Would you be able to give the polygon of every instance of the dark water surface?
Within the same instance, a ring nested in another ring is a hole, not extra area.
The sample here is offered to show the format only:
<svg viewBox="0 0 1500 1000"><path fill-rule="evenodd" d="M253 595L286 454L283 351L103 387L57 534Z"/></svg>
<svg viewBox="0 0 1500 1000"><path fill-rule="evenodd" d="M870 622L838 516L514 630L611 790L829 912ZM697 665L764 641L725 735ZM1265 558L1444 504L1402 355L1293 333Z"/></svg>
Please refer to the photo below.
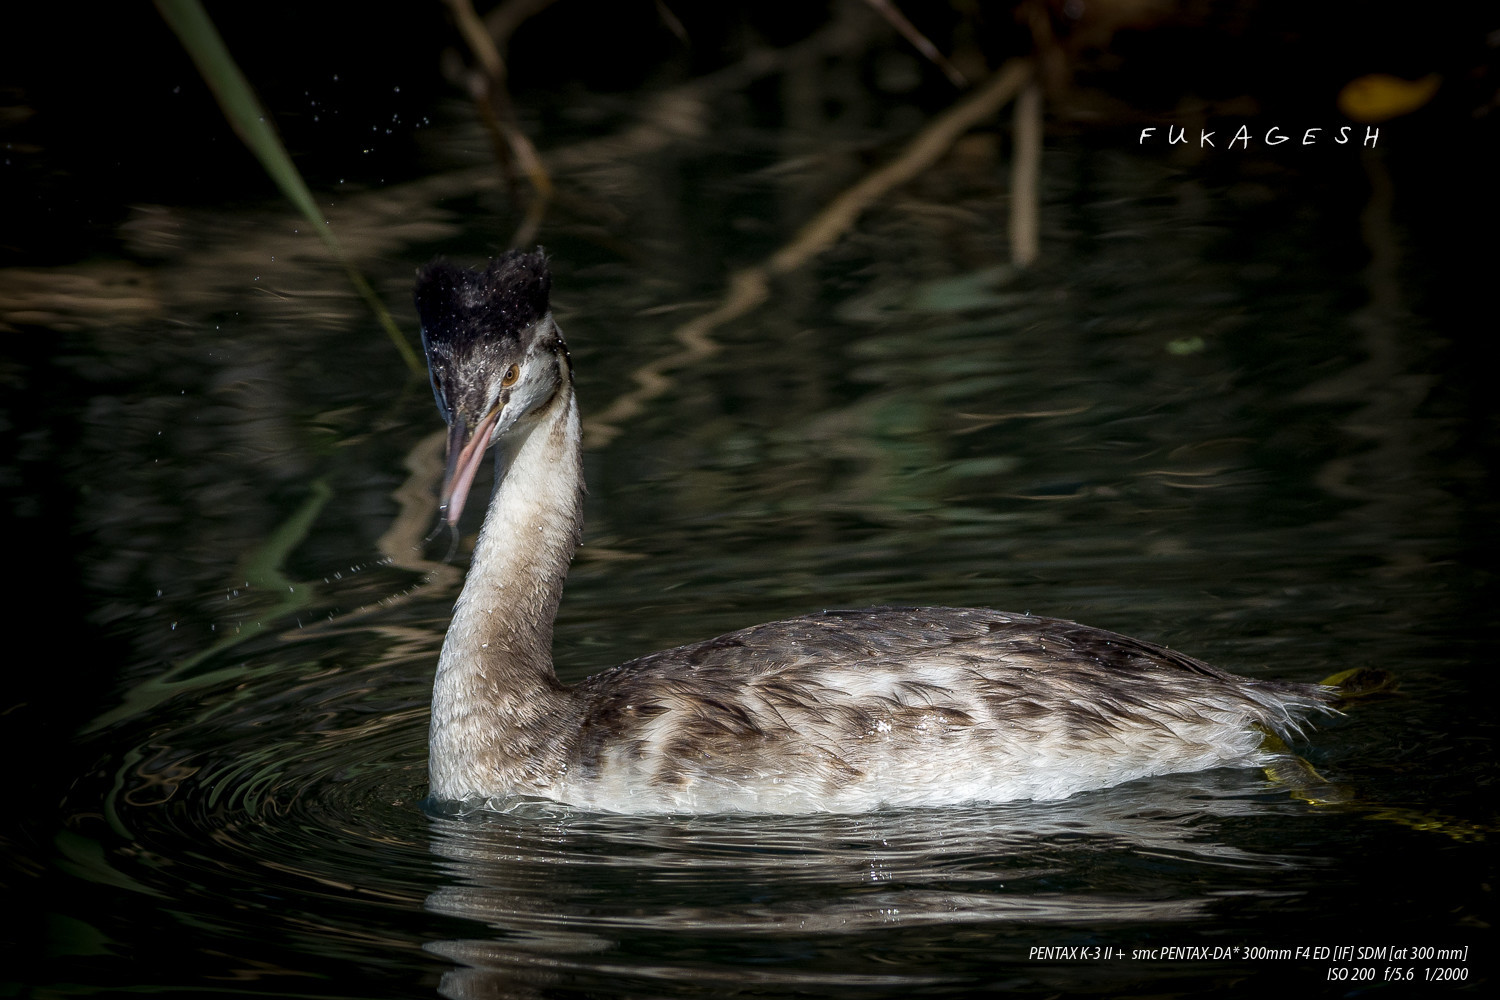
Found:
<svg viewBox="0 0 1500 1000"><path fill-rule="evenodd" d="M1491 975L1494 793L1492 403L1467 359L1468 318L1426 291L1440 260L1400 222L1400 195L1382 154L1328 153L1311 180L1293 155L1258 177L1205 178L1130 147L1048 137L1041 264L1019 275L1007 261L1004 147L991 136L881 203L819 263L778 283L769 305L711 334L717 350L685 360L631 416L597 424L644 366L683 350L672 329L714 305L729 270L772 252L823 199L859 176L858 130L772 131L719 105L709 127L602 149L620 111L604 101L558 133L552 164L577 201L542 229L590 432L588 527L558 621L557 664L565 681L654 649L809 610L889 603L983 605L1068 618L1156 640L1249 676L1312 680L1365 664L1397 674L1400 690L1321 723L1302 751L1349 801L1310 804L1251 770L1166 777L1050 803L845 816L634 819L539 810L457 818L424 813L427 708L433 669L468 549L444 566L445 538L420 545L433 524L441 426L424 379L410 375L303 226L274 202L238 209L138 208L126 225L129 259L89 263L97 280L139 290L139 313L57 321L9 364L16 455L6 459L24 529L67 515L59 543L80 569L41 571L78 608L11 713L23 794L6 849L16 931L5 978L36 997L127 991L290 996L634 996L1133 993L1158 996L1290 986L1314 993L1470 991ZM410 331L410 275L437 251L471 263L500 246L514 221L488 168L478 132L459 124L430 129L431 178L339 195L334 222ZM1341 947L1459 949L1361 961L1293 950Z"/></svg>

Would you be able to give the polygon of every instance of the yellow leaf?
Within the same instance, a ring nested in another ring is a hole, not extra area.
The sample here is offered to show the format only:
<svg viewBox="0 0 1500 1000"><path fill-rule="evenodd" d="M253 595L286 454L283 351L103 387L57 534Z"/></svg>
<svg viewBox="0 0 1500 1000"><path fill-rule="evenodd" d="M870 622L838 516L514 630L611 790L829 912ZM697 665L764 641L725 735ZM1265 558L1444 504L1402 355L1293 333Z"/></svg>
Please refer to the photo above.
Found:
<svg viewBox="0 0 1500 1000"><path fill-rule="evenodd" d="M1377 123L1412 112L1426 104L1436 94L1441 82L1441 76L1435 73L1413 82L1387 74L1370 74L1352 80L1342 88L1337 101L1340 111L1352 120L1364 123Z"/></svg>

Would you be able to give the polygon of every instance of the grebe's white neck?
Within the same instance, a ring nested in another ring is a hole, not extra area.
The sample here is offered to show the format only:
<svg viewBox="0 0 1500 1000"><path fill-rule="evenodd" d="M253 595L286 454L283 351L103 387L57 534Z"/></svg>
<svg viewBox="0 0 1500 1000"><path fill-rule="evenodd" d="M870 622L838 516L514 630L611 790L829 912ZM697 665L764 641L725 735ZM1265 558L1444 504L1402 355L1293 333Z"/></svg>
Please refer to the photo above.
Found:
<svg viewBox="0 0 1500 1000"><path fill-rule="evenodd" d="M545 788L555 780L562 760L556 741L568 710L567 690L558 682L551 661L553 625L568 567L581 535L584 485L581 458L581 426L570 378L564 376L553 399L503 440L508 460L493 495L441 653L434 688L430 740L430 784L433 797L450 801L481 797L498 786Z"/></svg>

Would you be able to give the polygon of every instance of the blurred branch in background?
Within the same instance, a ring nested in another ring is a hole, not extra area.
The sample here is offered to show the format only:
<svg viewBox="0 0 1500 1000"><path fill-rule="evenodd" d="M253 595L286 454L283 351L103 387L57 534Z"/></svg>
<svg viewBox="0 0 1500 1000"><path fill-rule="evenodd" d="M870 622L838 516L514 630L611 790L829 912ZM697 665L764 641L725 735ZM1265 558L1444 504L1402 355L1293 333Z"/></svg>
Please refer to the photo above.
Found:
<svg viewBox="0 0 1500 1000"><path fill-rule="evenodd" d="M499 51L503 53L507 50L511 37L520 26L532 17L554 4L558 0L504 0L483 17L483 25Z"/></svg>
<svg viewBox="0 0 1500 1000"><path fill-rule="evenodd" d="M1019 269L1034 263L1039 253L1039 181L1043 138L1042 107L1042 88L1034 79L1023 90L1016 100L1013 126L1014 144L1011 174L1010 228L1012 261Z"/></svg>
<svg viewBox="0 0 1500 1000"><path fill-rule="evenodd" d="M942 157L962 135L997 112L1023 89L1036 95L1032 99L1039 107L1040 95L1032 83L1033 69L1030 60L1015 59L1001 67L985 84L933 121L910 141L900 155L836 197L799 230L792 240L761 263L734 273L724 299L714 309L678 327L672 335L683 349L635 371L636 388L620 397L586 426L591 446L603 445L621 432L618 424L640 413L645 403L666 391L673 382L668 373L710 357L718 348L709 335L718 327L745 315L767 300L770 280L801 268L836 243L871 205L900 185L911 181Z"/></svg>
<svg viewBox="0 0 1500 1000"><path fill-rule="evenodd" d="M524 23L558 0L505 0L481 18L470 0L444 0L474 64L462 72L462 81L487 132L514 208L523 217L508 242L509 247L521 247L533 243L556 193L551 177L534 144L519 124L510 95L505 53L512 35ZM968 80L889 0L864 0L928 60L941 69L955 87L967 88ZM691 42L685 28L667 4L657 0L656 11L663 24L684 44ZM533 194L523 208L517 176L525 175Z"/></svg>
<svg viewBox="0 0 1500 1000"><path fill-rule="evenodd" d="M883 17L911 44L926 58L941 70L952 84L959 89L966 89L969 85L969 81L937 48L928 38L916 29L900 10L887 0L866 0L866 3Z"/></svg>
<svg viewBox="0 0 1500 1000"><path fill-rule="evenodd" d="M476 65L464 74L466 87L489 137L513 203L520 211L516 177L518 169L529 181L533 195L508 246L517 247L533 243L554 194L552 181L535 148L517 122L508 88L506 66L502 51L514 31L530 17L549 6L555 0L511 0L498 6L484 22L479 18L470 0L444 0Z"/></svg>
<svg viewBox="0 0 1500 1000"><path fill-rule="evenodd" d="M222 39L198 0L156 0L157 8L189 54L222 109L226 119L289 200L309 222L343 268L359 294L366 301L413 374L422 374L423 366L377 295L355 265L348 259L279 138L270 117L228 51Z"/></svg>

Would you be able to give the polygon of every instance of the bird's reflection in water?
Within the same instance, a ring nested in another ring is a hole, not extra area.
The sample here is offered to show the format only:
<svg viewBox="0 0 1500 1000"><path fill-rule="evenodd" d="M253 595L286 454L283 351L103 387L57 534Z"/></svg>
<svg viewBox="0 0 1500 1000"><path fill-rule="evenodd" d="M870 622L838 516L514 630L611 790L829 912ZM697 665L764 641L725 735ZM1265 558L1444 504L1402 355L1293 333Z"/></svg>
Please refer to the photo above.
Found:
<svg viewBox="0 0 1500 1000"><path fill-rule="evenodd" d="M745 987L833 992L962 984L966 972L933 959L945 940L961 934L993 934L996 963L1022 959L1038 928L1173 923L1204 917L1228 897L1247 895L1270 899L1297 892L1284 876L1318 860L1249 850L1218 834L1228 824L1308 808L1238 770L1168 776L1056 802L884 812L860 815L637 817L574 813L548 803L523 802L510 812L434 818L432 846L452 882L427 899L428 911L483 924L490 934L431 942L427 950L462 966L444 975L442 994L464 998L518 995L556 983L610 983L628 993Z"/></svg>

